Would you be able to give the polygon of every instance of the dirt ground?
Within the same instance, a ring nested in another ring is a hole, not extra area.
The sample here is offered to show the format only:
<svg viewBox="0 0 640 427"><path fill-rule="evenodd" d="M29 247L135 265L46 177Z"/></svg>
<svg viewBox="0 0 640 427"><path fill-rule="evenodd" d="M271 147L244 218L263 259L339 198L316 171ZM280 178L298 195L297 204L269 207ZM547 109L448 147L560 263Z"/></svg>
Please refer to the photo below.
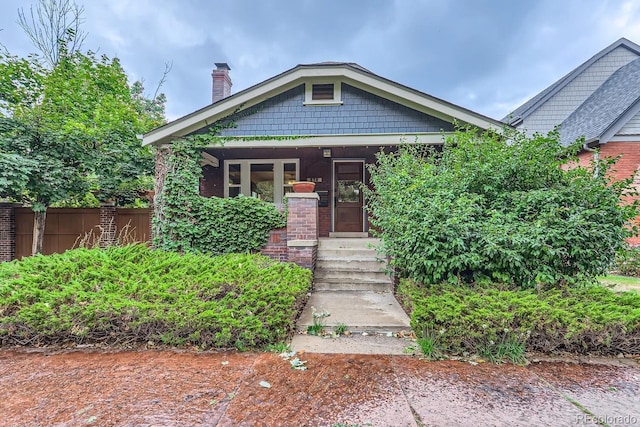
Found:
<svg viewBox="0 0 640 427"><path fill-rule="evenodd" d="M637 363L626 359L597 364L540 361L524 367L455 361L430 362L407 356L302 354L299 358L306 361L307 370L293 370L289 361L275 354L259 353L199 353L149 350L110 352L91 350L56 352L38 349L0 349L0 426L302 426L369 425L374 426L561 425L640 425L640 368Z"/></svg>

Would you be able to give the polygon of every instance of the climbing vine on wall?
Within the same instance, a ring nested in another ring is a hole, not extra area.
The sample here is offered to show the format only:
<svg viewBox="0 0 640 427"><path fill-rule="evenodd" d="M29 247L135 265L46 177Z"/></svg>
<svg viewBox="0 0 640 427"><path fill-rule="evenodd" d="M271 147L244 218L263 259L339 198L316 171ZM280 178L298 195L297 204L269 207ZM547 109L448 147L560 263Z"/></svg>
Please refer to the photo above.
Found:
<svg viewBox="0 0 640 427"><path fill-rule="evenodd" d="M218 135L221 129L219 125L211 129L209 133L196 135L174 142L171 147L162 149L158 154L158 165L154 223L154 246L160 249L173 251L218 254L240 252L250 252L258 250L266 244L270 230L286 226L286 217L273 205L254 198L240 196L236 198L203 197L199 193L199 183L202 171L200 163L201 153L206 147L223 144L224 139Z"/></svg>

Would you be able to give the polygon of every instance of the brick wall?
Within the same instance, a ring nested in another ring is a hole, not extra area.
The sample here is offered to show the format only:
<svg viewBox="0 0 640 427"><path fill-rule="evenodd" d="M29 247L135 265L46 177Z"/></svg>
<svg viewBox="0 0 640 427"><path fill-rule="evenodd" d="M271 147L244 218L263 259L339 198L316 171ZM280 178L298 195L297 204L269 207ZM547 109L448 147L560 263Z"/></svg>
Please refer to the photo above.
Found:
<svg viewBox="0 0 640 427"><path fill-rule="evenodd" d="M288 261L287 238L287 231L286 227L283 228L271 230L270 234L269 239L266 245L261 251L262 254L276 260L284 262L284 261Z"/></svg>
<svg viewBox="0 0 640 427"><path fill-rule="evenodd" d="M13 260L15 257L15 245L16 241L15 228L15 210L13 205L8 203L0 203L0 262L9 261Z"/></svg>
<svg viewBox="0 0 640 427"><path fill-rule="evenodd" d="M609 171L609 175L618 180L635 177L634 184L640 193L640 175L638 171L640 167L640 142L609 142L600 146L600 158L610 157L614 158L620 155L621 157L617 162ZM579 154L580 165L588 166L593 158L593 153L584 151ZM629 243L633 245L640 245L640 237L629 239ZM640 226L640 217L635 220Z"/></svg>

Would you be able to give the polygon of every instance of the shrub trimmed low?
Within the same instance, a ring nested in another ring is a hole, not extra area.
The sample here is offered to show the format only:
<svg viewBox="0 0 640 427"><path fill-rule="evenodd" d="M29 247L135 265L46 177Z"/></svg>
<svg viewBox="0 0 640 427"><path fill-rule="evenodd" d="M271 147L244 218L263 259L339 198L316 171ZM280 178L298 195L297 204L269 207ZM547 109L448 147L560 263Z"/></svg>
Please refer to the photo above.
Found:
<svg viewBox="0 0 640 427"><path fill-rule="evenodd" d="M181 346L196 346L202 349L215 348L258 348L284 341L294 328L294 322L305 301L312 279L310 271L289 263L279 263L261 255L233 254L215 257L191 254L180 254L150 249L142 244L104 249L77 249L54 255L32 257L0 265L0 344L5 345L45 345L97 343L120 346L153 342L158 345Z"/></svg>
<svg viewBox="0 0 640 427"><path fill-rule="evenodd" d="M450 353L491 353L492 348L497 351L502 343L522 343L527 350L548 353L568 352L582 354L594 354L611 355L620 353L631 354L640 354L640 295L634 292L615 293L601 286L589 286L573 288L551 289L538 292L532 289L518 290L494 283L483 285L453 285L449 284L421 285L409 280L402 280L398 290L398 297L410 313L412 327L420 336L422 331L433 330L442 332L439 344Z"/></svg>

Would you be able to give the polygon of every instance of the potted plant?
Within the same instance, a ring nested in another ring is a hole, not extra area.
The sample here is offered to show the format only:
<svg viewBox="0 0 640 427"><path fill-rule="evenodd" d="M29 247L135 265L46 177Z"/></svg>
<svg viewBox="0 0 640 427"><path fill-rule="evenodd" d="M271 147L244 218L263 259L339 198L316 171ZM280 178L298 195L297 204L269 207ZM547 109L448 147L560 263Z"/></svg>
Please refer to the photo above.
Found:
<svg viewBox="0 0 640 427"><path fill-rule="evenodd" d="M292 184L294 192L297 193L309 193L313 192L315 188L315 183L313 182L305 181L301 181L299 182L295 182Z"/></svg>

